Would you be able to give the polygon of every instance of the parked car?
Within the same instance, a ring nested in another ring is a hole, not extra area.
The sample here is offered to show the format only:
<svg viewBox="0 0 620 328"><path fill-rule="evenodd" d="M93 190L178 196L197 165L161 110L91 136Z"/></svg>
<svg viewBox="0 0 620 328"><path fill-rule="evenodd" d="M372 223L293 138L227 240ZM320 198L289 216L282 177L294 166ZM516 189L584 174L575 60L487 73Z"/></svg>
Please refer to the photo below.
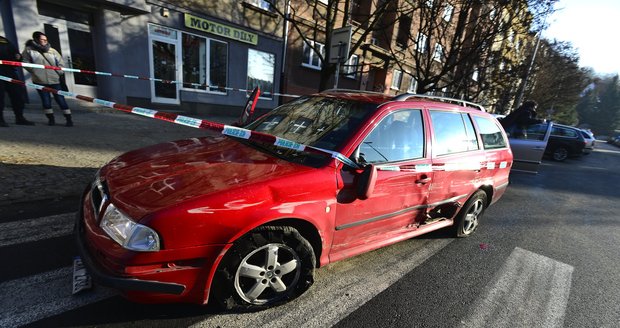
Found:
<svg viewBox="0 0 620 328"><path fill-rule="evenodd" d="M119 289L125 297L138 302L172 302L215 303L229 309L260 309L288 301L303 293L312 285L315 268L438 229L450 228L456 237L467 237L476 230L487 207L499 200L506 190L513 157L501 125L480 106L458 100L405 94L395 97L380 94L331 91L300 98L275 109L244 128L225 126L224 135L170 142L128 152L114 159L100 169L91 185L85 190L76 223L76 235L82 263L96 282Z"/></svg>
<svg viewBox="0 0 620 328"><path fill-rule="evenodd" d="M582 155L585 153L586 141L579 128L558 124L554 124L548 144L545 150L545 154L556 161L563 161L569 157L577 157Z"/></svg>
<svg viewBox="0 0 620 328"><path fill-rule="evenodd" d="M591 131L583 129L582 128L580 132L583 137L585 141L585 146L583 152L585 155L589 154L593 151L596 139Z"/></svg>

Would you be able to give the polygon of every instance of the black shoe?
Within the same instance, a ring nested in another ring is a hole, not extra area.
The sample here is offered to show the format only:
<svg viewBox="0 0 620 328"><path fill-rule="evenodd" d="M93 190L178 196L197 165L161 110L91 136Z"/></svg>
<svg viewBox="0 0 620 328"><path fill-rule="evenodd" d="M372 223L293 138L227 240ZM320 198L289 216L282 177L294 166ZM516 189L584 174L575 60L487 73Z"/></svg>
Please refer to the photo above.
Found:
<svg viewBox="0 0 620 328"><path fill-rule="evenodd" d="M65 126L68 127L72 127L73 125L72 118L71 114L64 114L66 121L66 122Z"/></svg>
<svg viewBox="0 0 620 328"><path fill-rule="evenodd" d="M45 114L48 119L48 125L50 126L54 126L55 124L55 119L53 115L54 114Z"/></svg>
<svg viewBox="0 0 620 328"><path fill-rule="evenodd" d="M9 127L9 125L4 121L0 121L0 127Z"/></svg>
<svg viewBox="0 0 620 328"><path fill-rule="evenodd" d="M24 125L31 126L35 125L35 123L24 118L20 118L16 119L16 125Z"/></svg>

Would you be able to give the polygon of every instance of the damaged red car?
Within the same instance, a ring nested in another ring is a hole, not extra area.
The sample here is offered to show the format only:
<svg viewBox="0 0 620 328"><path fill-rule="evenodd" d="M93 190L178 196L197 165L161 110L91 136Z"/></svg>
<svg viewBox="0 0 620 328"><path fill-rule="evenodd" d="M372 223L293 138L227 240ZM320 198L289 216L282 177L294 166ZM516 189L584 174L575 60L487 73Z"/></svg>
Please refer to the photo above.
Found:
<svg viewBox="0 0 620 328"><path fill-rule="evenodd" d="M315 269L337 261L439 229L451 229L456 237L468 237L478 228L486 208L498 200L506 190L513 157L504 131L499 123L480 106L459 100L407 94L398 96L335 90L300 98L277 108L243 128L226 126L222 135L168 142L125 153L103 166L84 193L76 222L76 233L82 264L95 282L118 289L125 297L138 302L166 302L215 303L229 309L260 309L292 300L312 286ZM275 136L275 143L247 137L253 133Z"/></svg>

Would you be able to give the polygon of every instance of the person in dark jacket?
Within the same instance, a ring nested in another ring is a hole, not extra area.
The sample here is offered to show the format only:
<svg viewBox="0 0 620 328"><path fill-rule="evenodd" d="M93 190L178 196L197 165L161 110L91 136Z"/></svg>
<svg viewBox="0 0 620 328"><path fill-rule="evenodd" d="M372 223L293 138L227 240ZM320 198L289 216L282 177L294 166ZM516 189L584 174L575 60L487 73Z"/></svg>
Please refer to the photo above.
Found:
<svg viewBox="0 0 620 328"><path fill-rule="evenodd" d="M511 131L515 134L522 136L526 136L525 131L528 125L541 123L544 121L536 118L537 114L536 110L537 106L536 102L532 100L526 101L514 111L499 121L507 132Z"/></svg>
<svg viewBox="0 0 620 328"><path fill-rule="evenodd" d="M34 123L28 120L23 116L24 104L24 87L20 85L2 80L0 82L0 127L8 127L8 125L4 119L3 112L5 105L5 92L8 93L13 111L15 116L15 123L19 125L34 125ZM0 60L15 61L21 61L21 56L16 48L4 37L0 35ZM7 65L0 65L0 75L18 80L19 78L16 71L16 67Z"/></svg>

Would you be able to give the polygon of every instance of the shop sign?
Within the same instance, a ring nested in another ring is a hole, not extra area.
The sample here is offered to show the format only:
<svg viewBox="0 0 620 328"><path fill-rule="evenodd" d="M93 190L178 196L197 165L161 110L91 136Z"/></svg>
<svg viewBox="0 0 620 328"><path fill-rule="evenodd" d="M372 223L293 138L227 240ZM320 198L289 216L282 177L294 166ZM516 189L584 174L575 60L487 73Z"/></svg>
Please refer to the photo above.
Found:
<svg viewBox="0 0 620 328"><path fill-rule="evenodd" d="M248 32L243 30L208 20L185 13L185 26L189 28L198 30L224 37L255 45L257 45L258 38L257 34Z"/></svg>

